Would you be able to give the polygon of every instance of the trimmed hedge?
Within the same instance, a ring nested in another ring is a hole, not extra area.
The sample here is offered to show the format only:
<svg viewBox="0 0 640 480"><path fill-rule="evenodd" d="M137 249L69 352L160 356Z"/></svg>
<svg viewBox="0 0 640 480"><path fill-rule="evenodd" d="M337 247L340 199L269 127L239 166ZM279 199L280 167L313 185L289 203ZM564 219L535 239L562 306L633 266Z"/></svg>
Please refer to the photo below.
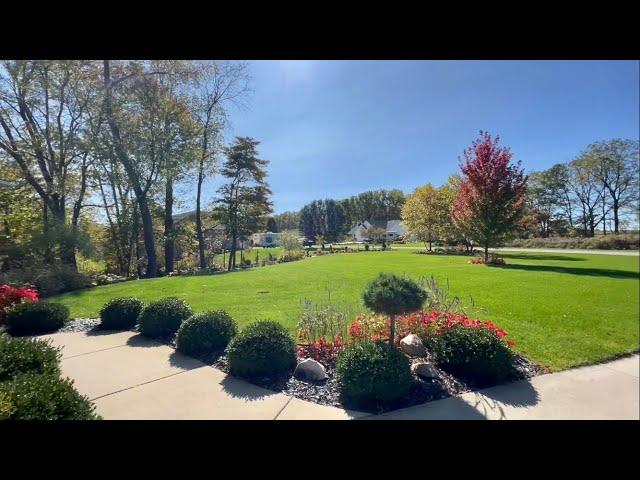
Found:
<svg viewBox="0 0 640 480"><path fill-rule="evenodd" d="M260 376L273 376L293 369L297 364L295 343L293 339L279 323L268 320L262 320L248 325L231 341L227 349L227 356L231 374L251 379Z"/></svg>
<svg viewBox="0 0 640 480"><path fill-rule="evenodd" d="M238 330L236 322L224 311L220 310L195 314L184 321L178 330L176 337L176 349L188 355L196 357L201 357L212 353L218 350L226 348L232 338L236 335Z"/></svg>
<svg viewBox="0 0 640 480"><path fill-rule="evenodd" d="M413 382L409 362L403 353L384 342L377 342L365 341L352 344L345 349L339 354L336 365L336 374L338 375L342 394L344 398L362 404L370 403L383 404L402 397L409 393Z"/></svg>
<svg viewBox="0 0 640 480"><path fill-rule="evenodd" d="M144 306L142 301L134 297L125 297L121 298L114 298L105 304L100 311L101 326L105 329L122 330L132 329L136 324L138 318Z"/></svg>
<svg viewBox="0 0 640 480"><path fill-rule="evenodd" d="M145 336L153 338L160 337L169 337L176 333L183 321L190 317L193 313L190 307L184 300L173 297L168 297L151 303L143 308L137 320L137 326L140 333Z"/></svg>
<svg viewBox="0 0 640 480"><path fill-rule="evenodd" d="M45 302L29 303L18 304L7 311L5 322L8 332L14 335L31 335L52 332L62 327L69 320L69 309L62 304Z"/></svg>
<svg viewBox="0 0 640 480"><path fill-rule="evenodd" d="M5 418L17 420L93 420L101 418L95 414L95 408L88 398L78 393L75 389L71 380L61 378L56 375L47 374L27 373L17 377L12 381L0 383L0 415L5 415Z"/></svg>
<svg viewBox="0 0 640 480"><path fill-rule="evenodd" d="M52 347L49 341L30 339L14 338L5 334L0 334L0 382L11 380L20 375L29 372L40 373L59 374L59 363L61 356L60 349Z"/></svg>
<svg viewBox="0 0 640 480"><path fill-rule="evenodd" d="M432 349L436 362L442 369L462 378L473 381L481 385L499 383L505 381L514 370L515 356L507 344L492 331L486 328L456 326L446 330L434 338Z"/></svg>

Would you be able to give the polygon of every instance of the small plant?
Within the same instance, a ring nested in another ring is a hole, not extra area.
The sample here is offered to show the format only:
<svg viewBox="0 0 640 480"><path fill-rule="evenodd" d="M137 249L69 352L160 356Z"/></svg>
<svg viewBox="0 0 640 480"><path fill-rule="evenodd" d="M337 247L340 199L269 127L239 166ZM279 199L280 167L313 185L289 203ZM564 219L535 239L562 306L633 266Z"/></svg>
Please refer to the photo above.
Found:
<svg viewBox="0 0 640 480"><path fill-rule="evenodd" d="M71 380L60 378L56 375L49 374L27 373L17 377L12 381L0 383L0 399L4 399L6 414L9 419L20 420L94 420L99 419L95 412L95 408L88 398L78 393L75 389Z"/></svg>
<svg viewBox="0 0 640 480"><path fill-rule="evenodd" d="M389 340L390 320L387 316L379 314L370 314L359 314L349 326L348 331L350 339L355 342L359 342L368 340L371 341Z"/></svg>
<svg viewBox="0 0 640 480"><path fill-rule="evenodd" d="M4 323L5 312L7 309L24 302L38 302L39 298L37 292L33 289L27 286L16 287L6 284L0 285L0 326Z"/></svg>
<svg viewBox="0 0 640 480"><path fill-rule="evenodd" d="M223 310L195 314L184 321L178 330L176 337L176 346L178 350L188 355L196 357L202 357L218 350L226 348L230 341L237 333L237 323Z"/></svg>
<svg viewBox="0 0 640 480"><path fill-rule="evenodd" d="M352 344L343 350L338 357L336 368L342 394L345 399L354 401L360 404L383 404L402 397L408 393L413 383L412 377L408 360L398 349L391 347L386 343L365 341Z"/></svg>
<svg viewBox="0 0 640 480"><path fill-rule="evenodd" d="M5 334L0 334L0 382L11 380L20 375L28 372L58 374L61 355L59 348L54 348L48 341L33 339L14 338Z"/></svg>
<svg viewBox="0 0 640 480"><path fill-rule="evenodd" d="M327 366L333 366L339 354L345 346L345 344L342 337L338 335L329 341L323 336L318 339L318 340L308 344L298 345L297 349L298 356L301 358L311 358Z"/></svg>
<svg viewBox="0 0 640 480"><path fill-rule="evenodd" d="M363 293L363 298L365 306L377 313L382 313L390 316L390 331L389 344L393 347L395 338L395 316L419 310L427 297L427 294L423 288L411 279L401 277L391 274L380 274L378 277L365 286Z"/></svg>
<svg viewBox="0 0 640 480"><path fill-rule="evenodd" d="M486 260L481 256L476 256L471 258L467 263L474 264L497 265L504 265L506 264L503 258L497 256L491 253Z"/></svg>
<svg viewBox="0 0 640 480"><path fill-rule="evenodd" d="M506 342L502 341L495 332L487 328L476 328L468 326L457 325L446 329L436 336L432 346L432 351L437 363L442 369L460 377L471 380L480 385L487 385L503 382L514 370L515 357Z"/></svg>
<svg viewBox="0 0 640 480"><path fill-rule="evenodd" d="M294 340L279 323L268 320L261 320L249 325L231 341L226 351L231 374L251 379L261 376L273 376L292 369L296 364L296 350Z"/></svg>
<svg viewBox="0 0 640 480"><path fill-rule="evenodd" d="M315 304L309 300L305 300L302 314L297 325L297 332L296 337L299 342L306 344L316 342L323 338L328 339L330 342L338 336L344 338L346 331L346 327L350 312L340 309L332 305Z"/></svg>
<svg viewBox="0 0 640 480"><path fill-rule="evenodd" d="M116 330L125 329L129 329L135 326L138 317L144 306L141 300L134 297L127 297L123 298L116 298L112 299L103 306L100 312L101 326L105 329L111 329Z"/></svg>
<svg viewBox="0 0 640 480"><path fill-rule="evenodd" d="M142 309L137 321L138 329L142 335L153 338L162 337L169 337L175 334L184 320L190 317L193 313L190 307L184 300L173 297L168 297L151 303Z"/></svg>
<svg viewBox="0 0 640 480"><path fill-rule="evenodd" d="M28 335L52 332L62 327L69 320L69 310L66 306L56 303L40 302L38 303L21 303L7 310L5 321L8 332L14 335Z"/></svg>

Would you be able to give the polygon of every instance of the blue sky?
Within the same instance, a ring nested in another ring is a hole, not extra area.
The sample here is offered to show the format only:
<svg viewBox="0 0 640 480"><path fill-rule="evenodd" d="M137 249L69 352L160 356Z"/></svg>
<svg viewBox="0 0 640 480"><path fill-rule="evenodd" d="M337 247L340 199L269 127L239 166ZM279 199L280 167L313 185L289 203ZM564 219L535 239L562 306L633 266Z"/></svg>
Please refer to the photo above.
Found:
<svg viewBox="0 0 640 480"><path fill-rule="evenodd" d="M232 126L227 135L251 136L261 141L260 155L270 161L269 176L276 213L298 209L313 199L342 198L367 190L399 188L408 193L416 187L429 182L439 185L452 173L458 170L458 158L481 129L500 135L528 171L544 169L556 163L570 160L593 141L620 137L637 139L639 128L639 69L636 61L254 61L250 63L253 92L246 108L230 110ZM207 199L212 199L221 180L214 178L205 188Z"/></svg>

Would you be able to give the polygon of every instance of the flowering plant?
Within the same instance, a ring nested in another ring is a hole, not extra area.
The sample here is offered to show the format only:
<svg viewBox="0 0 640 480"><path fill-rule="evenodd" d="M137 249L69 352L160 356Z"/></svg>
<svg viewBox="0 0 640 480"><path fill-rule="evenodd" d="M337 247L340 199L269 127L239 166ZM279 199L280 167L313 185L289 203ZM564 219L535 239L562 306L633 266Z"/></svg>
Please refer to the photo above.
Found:
<svg viewBox="0 0 640 480"><path fill-rule="evenodd" d="M16 287L6 284L0 285L0 324L3 319L6 310L15 305L25 302L38 302L39 298L36 290L26 286Z"/></svg>
<svg viewBox="0 0 640 480"><path fill-rule="evenodd" d="M474 328L485 328L491 330L498 338L503 340L511 347L515 346L515 341L505 338L508 334L505 330L498 327L492 322L469 318L466 314L453 312L443 312L436 310L432 310L428 312L422 311L398 317L396 321L399 327L400 337L413 333L418 335L422 338L427 340L431 339L447 330L458 326L462 326Z"/></svg>
<svg viewBox="0 0 640 480"><path fill-rule="evenodd" d="M390 324L390 320L387 316L380 314L359 314L348 328L349 335L353 341L357 342L365 340L378 341L388 339Z"/></svg>
<svg viewBox="0 0 640 480"><path fill-rule="evenodd" d="M329 341L323 336L318 339L319 340L309 344L298 345L297 349L298 356L304 358L311 358L327 366L333 366L339 353L345 346L342 336L338 335L331 341Z"/></svg>

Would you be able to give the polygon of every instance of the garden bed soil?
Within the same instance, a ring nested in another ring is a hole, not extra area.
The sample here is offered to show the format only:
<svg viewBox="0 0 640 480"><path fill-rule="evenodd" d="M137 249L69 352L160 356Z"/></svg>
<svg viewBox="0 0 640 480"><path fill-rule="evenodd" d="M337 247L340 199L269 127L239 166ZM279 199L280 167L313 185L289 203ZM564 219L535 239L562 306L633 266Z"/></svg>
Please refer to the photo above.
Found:
<svg viewBox="0 0 640 480"><path fill-rule="evenodd" d="M407 396L385 405L354 404L341 399L339 385L332 366L325 366L329 379L316 382L294 378L292 371L273 377L251 378L250 382L261 387L304 400L324 405L364 411L372 413L382 413L402 408L413 406L488 387L493 385L479 384L458 378L436 367L439 374L438 378L423 379L419 377L414 377L414 384ZM511 382L529 378L548 372L545 368L535 364L521 355L516 355L515 371L507 381ZM100 319L75 319L66 324L59 332L79 332L99 329ZM209 365L217 368L228 374L229 368L226 356L222 350L199 360ZM157 341L175 348L175 338L158 338ZM430 361L429 356L418 360Z"/></svg>

